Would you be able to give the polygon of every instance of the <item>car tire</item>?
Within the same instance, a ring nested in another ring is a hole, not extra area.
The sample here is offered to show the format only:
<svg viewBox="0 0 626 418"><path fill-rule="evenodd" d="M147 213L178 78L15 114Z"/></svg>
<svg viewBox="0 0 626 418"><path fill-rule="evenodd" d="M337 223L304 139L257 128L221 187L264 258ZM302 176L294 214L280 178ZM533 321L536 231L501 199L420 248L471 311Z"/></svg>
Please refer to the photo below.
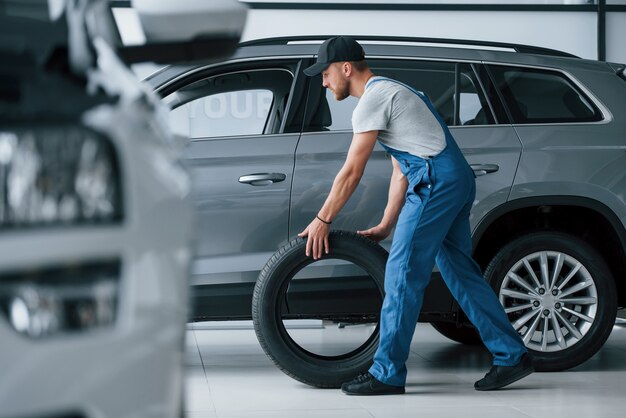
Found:
<svg viewBox="0 0 626 418"><path fill-rule="evenodd" d="M482 341L476 329L470 326L458 326L454 323L450 322L430 322L434 329L444 336L453 341L467 345L481 345Z"/></svg>
<svg viewBox="0 0 626 418"><path fill-rule="evenodd" d="M609 337L616 318L617 308L616 288L611 272L600 254L586 242L576 236L557 232L536 232L519 237L505 246L495 255L485 271L485 277L495 291L508 314L511 322L518 331L535 360L535 368L539 371L559 371L578 366L595 354Z"/></svg>
<svg viewBox="0 0 626 418"><path fill-rule="evenodd" d="M309 385L322 388L337 388L363 371L368 369L372 362L379 338L378 325L370 337L358 348L341 356L327 357L316 355L299 346L289 335L281 319L281 306L289 283L296 273L314 261L311 257L305 255L306 239L298 238L291 241L276 252L262 269L255 287L252 302L252 314L255 331L259 342L264 351L277 367L292 378ZM346 260L362 268L373 280L382 300L384 293L384 274L388 252L375 242L351 232L343 231L332 231L329 238L330 252L322 258L333 258Z"/></svg>

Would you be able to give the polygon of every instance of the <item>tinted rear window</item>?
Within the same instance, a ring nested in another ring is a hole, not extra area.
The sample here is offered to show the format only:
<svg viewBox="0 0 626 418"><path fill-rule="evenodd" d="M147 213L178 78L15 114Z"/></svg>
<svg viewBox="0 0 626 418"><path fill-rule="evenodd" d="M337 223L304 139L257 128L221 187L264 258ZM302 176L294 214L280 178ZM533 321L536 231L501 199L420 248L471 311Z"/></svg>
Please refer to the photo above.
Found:
<svg viewBox="0 0 626 418"><path fill-rule="evenodd" d="M602 115L595 105L570 81L563 74L551 71L510 67L506 66L488 66L512 116L515 123L521 124L538 123L557 123L590 122L602 120Z"/></svg>

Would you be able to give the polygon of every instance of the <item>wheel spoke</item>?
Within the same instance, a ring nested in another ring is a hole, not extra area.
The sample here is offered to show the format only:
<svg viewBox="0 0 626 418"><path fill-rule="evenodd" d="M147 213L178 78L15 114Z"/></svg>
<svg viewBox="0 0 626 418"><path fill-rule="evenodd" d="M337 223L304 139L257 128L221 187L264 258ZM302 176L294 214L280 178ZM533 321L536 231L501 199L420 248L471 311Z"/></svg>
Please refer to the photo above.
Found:
<svg viewBox="0 0 626 418"><path fill-rule="evenodd" d="M503 295L518 299L527 300L532 300L535 298L531 295L520 292L508 289L503 289L499 292Z"/></svg>
<svg viewBox="0 0 626 418"><path fill-rule="evenodd" d="M579 283L562 292L559 296L560 298L568 296L593 285L593 281L589 280L587 280L587 281Z"/></svg>
<svg viewBox="0 0 626 418"><path fill-rule="evenodd" d="M523 338L525 345L528 345L534 334L539 323L541 319L541 315L538 314L535 318L533 322Z"/></svg>
<svg viewBox="0 0 626 418"><path fill-rule="evenodd" d="M564 318L560 312L556 311L554 313L573 336L579 340L583 337L583 336L577 328L570 322L565 318Z"/></svg>
<svg viewBox="0 0 626 418"><path fill-rule="evenodd" d="M535 283L537 287L537 288L541 287L541 284L528 260L524 257L523 262L523 263L526 269Z"/></svg>
<svg viewBox="0 0 626 418"><path fill-rule="evenodd" d="M545 251L541 253L540 258L540 264L542 280L545 287L547 291L550 288L548 268L548 263L547 254Z"/></svg>
<svg viewBox="0 0 626 418"><path fill-rule="evenodd" d="M528 312L524 315L518 319L512 324L515 330L518 330L523 326L531 319L537 315L538 315L542 312L539 310L530 310L532 311Z"/></svg>
<svg viewBox="0 0 626 418"><path fill-rule="evenodd" d="M587 322L592 323L594 320L594 318L592 318L579 312L572 310L566 307L563 307L563 310L569 313L578 317Z"/></svg>
<svg viewBox="0 0 626 418"><path fill-rule="evenodd" d="M597 303L597 299L594 297L579 297L575 298L571 298L559 299L559 301L563 304L584 305L591 305Z"/></svg>
<svg viewBox="0 0 626 418"><path fill-rule="evenodd" d="M549 288L551 290L556 284L562 268L564 261L564 257L562 253L558 253L555 266Z"/></svg>
<svg viewBox="0 0 626 418"><path fill-rule="evenodd" d="M563 334L562 334L560 325L557 316L553 314L552 316L551 314L551 320L554 331L555 337L560 347L563 349L567 348L567 347Z"/></svg>
<svg viewBox="0 0 626 418"><path fill-rule="evenodd" d="M542 335L542 341L541 348L542 346L542 351L546 351L547 347L549 329L548 328L549 323L549 319L548 317L544 317L544 323Z"/></svg>
<svg viewBox="0 0 626 418"><path fill-rule="evenodd" d="M528 304L514 306L512 307L506 308L505 311L507 314L520 311L523 310L528 309L533 307L533 305L532 303L528 303Z"/></svg>
<svg viewBox="0 0 626 418"><path fill-rule="evenodd" d="M509 272L507 276L517 284L521 287L528 291L529 294L534 294L532 295L538 296L537 292L525 281L519 276L513 272Z"/></svg>
<svg viewBox="0 0 626 418"><path fill-rule="evenodd" d="M564 280L558 287L559 290L563 290L562 289L576 274L580 269L583 265L581 263L577 263L577 265L572 269L568 275Z"/></svg>

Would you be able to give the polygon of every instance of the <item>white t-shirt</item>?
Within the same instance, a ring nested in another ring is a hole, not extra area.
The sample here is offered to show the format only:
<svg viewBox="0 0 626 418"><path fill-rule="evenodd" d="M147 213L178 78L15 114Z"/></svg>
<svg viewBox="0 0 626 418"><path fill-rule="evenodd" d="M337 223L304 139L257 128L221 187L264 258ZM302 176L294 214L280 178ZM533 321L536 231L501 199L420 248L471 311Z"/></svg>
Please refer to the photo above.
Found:
<svg viewBox="0 0 626 418"><path fill-rule="evenodd" d="M421 157L430 157L438 154L445 149L446 145L445 133L437 118L433 114L422 98L404 86L395 82L384 79L372 83L372 81L381 77L372 77L368 82L365 90L353 112L352 119L353 132L357 133L378 130L378 140L385 145L396 150L406 152Z"/></svg>

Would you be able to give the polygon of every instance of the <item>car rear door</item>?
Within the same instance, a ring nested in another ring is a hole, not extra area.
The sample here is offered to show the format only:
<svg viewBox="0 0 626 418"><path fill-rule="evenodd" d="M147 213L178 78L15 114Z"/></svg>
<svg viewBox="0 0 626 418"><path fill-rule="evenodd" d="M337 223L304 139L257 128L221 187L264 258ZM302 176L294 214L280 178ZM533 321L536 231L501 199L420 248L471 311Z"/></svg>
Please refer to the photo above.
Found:
<svg viewBox="0 0 626 418"><path fill-rule="evenodd" d="M479 73L482 68L480 64L412 59L378 59L368 56L368 62L374 73L401 81L427 94L447 124L477 176L477 196L470 221L473 227L490 211L507 200L519 161L521 149L520 142L514 130L496 105L492 106L487 98L491 92L485 93ZM303 132L297 150L292 192L292 205L290 219L290 234L300 232L315 216L327 197L334 178L345 160L352 136L351 115L357 101L351 97L337 103L331 93L322 88L320 76L311 79ZM372 155L360 184L351 199L333 223L333 228L353 230L366 229L380 222L386 204L391 167L390 159L378 144ZM428 293L434 297L425 298L422 321L432 314L450 313L453 300L441 280L432 280ZM389 248L389 239L381 244Z"/></svg>

